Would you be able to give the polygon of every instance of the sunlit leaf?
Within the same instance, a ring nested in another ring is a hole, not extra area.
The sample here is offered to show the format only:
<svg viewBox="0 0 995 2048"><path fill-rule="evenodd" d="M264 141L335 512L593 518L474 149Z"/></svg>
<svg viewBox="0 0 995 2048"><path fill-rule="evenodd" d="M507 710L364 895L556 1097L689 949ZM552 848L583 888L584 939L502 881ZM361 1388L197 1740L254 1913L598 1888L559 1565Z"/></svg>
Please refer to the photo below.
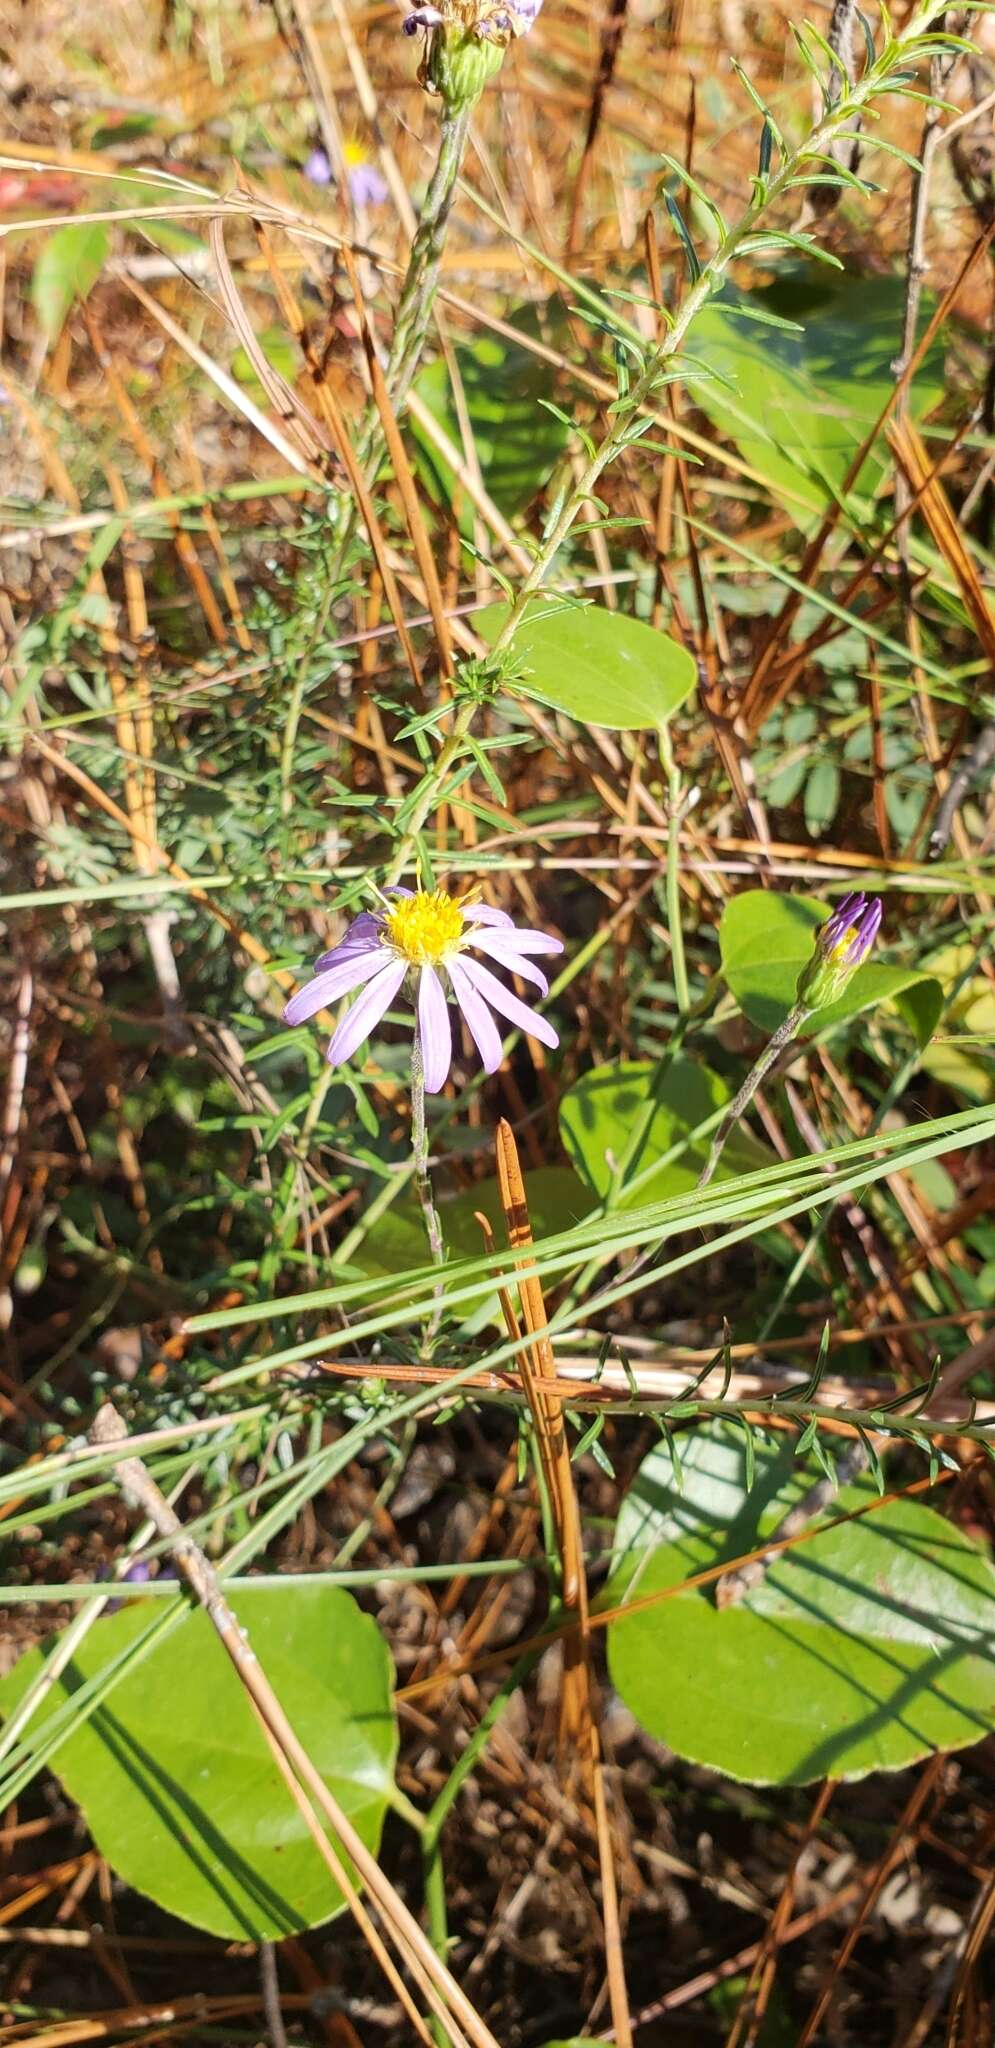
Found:
<svg viewBox="0 0 995 2048"><path fill-rule="evenodd" d="M900 1769L933 1750L963 1747L987 1737L995 1710L995 1645L992 1634L995 1569L980 1550L940 1515L912 1500L898 1500L779 1554L737 1604L717 1607L712 1585L689 1589L610 1624L607 1644L612 1681L644 1728L679 1754L735 1777L762 1783L805 1783L821 1777L858 1778L876 1769ZM645 1459L619 1515L610 1601L644 1598L755 1549L811 1487L815 1468L795 1461L791 1442L756 1439L756 1478L749 1484L742 1438L734 1427L719 1420L700 1425L684 1447L683 1493L677 1486L668 1448L662 1444ZM874 1483L866 1478L829 1505L827 1521L876 1499Z"/></svg>
<svg viewBox="0 0 995 2048"><path fill-rule="evenodd" d="M554 598L532 600L515 635L514 648L525 669L524 686L532 694L581 723L615 729L652 729L665 723L693 691L698 675L693 657L671 637L630 616L595 605L566 605ZM490 645L496 641L508 617L508 607L494 604L475 616L474 627Z"/></svg>
<svg viewBox="0 0 995 2048"><path fill-rule="evenodd" d="M102 1704L55 1748L51 1766L85 1815L97 1847L122 1878L168 1911L226 1939L275 1939L330 1919L345 1903L289 1794L246 1693L205 1612L194 1610L126 1672ZM369 1847L376 1850L391 1785L396 1742L388 1651L375 1622L340 1588L317 1586L286 1598L271 1590L241 1589L233 1604L240 1623L317 1769ZM52 1689L51 1704L58 1709L142 1633L149 1621L148 1603L138 1602L95 1624ZM23 1657L0 1687L0 1709L8 1715L44 1667L45 1651Z"/></svg>

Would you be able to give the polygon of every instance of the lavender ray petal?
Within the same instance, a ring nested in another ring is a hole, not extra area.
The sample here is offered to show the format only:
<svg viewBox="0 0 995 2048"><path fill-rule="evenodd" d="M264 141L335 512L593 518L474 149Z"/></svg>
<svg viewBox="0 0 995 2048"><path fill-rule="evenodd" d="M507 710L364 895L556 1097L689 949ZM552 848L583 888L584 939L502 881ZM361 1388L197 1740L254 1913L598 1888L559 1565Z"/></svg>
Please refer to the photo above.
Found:
<svg viewBox="0 0 995 2048"><path fill-rule="evenodd" d="M882 920L883 908L880 899L874 899L861 914L856 933L847 950L846 965L858 965L866 958L873 945Z"/></svg>
<svg viewBox="0 0 995 2048"><path fill-rule="evenodd" d="M821 929L820 940L823 947L829 949L841 939L853 923L862 916L866 908L867 899L863 892L850 892L841 900L836 909Z"/></svg>
<svg viewBox="0 0 995 2048"><path fill-rule="evenodd" d="M503 1055L501 1037L484 1001L477 993L463 965L456 958L447 962L447 969L457 1002L476 1046L486 1073L493 1074L500 1067Z"/></svg>
<svg viewBox="0 0 995 2048"><path fill-rule="evenodd" d="M384 204L390 194L385 180L374 164L364 162L353 167L348 179L351 198L356 207L376 207Z"/></svg>
<svg viewBox="0 0 995 2048"><path fill-rule="evenodd" d="M464 922L470 924L479 923L499 925L513 927L513 919L504 911L486 904L474 903L463 907Z"/></svg>
<svg viewBox="0 0 995 2048"><path fill-rule="evenodd" d="M449 1073L452 1055L452 1039L448 1007L443 987L433 967L426 965L421 970L418 999L418 1021L426 1092L432 1094L441 1092Z"/></svg>
<svg viewBox="0 0 995 2048"><path fill-rule="evenodd" d="M286 1004L282 1021L292 1026L302 1023L324 1008L336 1002L376 974L386 956L378 943L368 949L352 951L338 963L316 976Z"/></svg>
<svg viewBox="0 0 995 2048"><path fill-rule="evenodd" d="M563 942L551 934L502 927L486 934L488 941L500 942L508 953L531 955L550 955L562 953L564 949ZM466 943L483 946L485 933L467 933Z"/></svg>
<svg viewBox="0 0 995 2048"><path fill-rule="evenodd" d="M342 938L334 947L323 953L315 963L314 972L318 973L359 950L366 950L379 939L382 927L379 919L374 913L364 912L351 922Z"/></svg>
<svg viewBox="0 0 995 2048"><path fill-rule="evenodd" d="M400 988L407 971L407 962L391 959L386 967L382 968L339 1025L329 1045L326 1057L332 1066L346 1062L377 1025Z"/></svg>
<svg viewBox="0 0 995 2048"><path fill-rule="evenodd" d="M472 944L511 972L519 975L540 989L543 995L548 995L549 984L545 974L530 960L518 951L505 944L503 932L491 933L481 932L473 937Z"/></svg>
<svg viewBox="0 0 995 2048"><path fill-rule="evenodd" d="M547 1046L556 1047L559 1043L558 1034L546 1020L511 993L486 967L474 960L466 959L463 963L463 970L475 988L498 1013Z"/></svg>
<svg viewBox="0 0 995 2048"><path fill-rule="evenodd" d="M311 182L321 185L330 184L332 174L330 161L324 148L319 146L312 149L303 166L303 175Z"/></svg>

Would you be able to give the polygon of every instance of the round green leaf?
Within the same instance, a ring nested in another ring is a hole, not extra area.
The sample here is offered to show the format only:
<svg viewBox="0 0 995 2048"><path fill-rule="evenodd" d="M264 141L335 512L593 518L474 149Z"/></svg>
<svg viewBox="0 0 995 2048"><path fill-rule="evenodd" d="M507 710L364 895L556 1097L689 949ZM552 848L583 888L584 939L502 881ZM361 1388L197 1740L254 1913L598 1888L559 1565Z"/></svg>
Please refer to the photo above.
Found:
<svg viewBox="0 0 995 2048"><path fill-rule="evenodd" d="M693 691L698 676L692 655L671 638L639 620L592 605L567 605L551 596L532 600L516 633L513 646L525 669L524 685L530 693L581 723L614 729L653 729L665 723ZM487 607L474 617L474 628L489 645L496 643L510 612L502 603Z"/></svg>
<svg viewBox="0 0 995 2048"><path fill-rule="evenodd" d="M225 1939L274 1939L322 1923L345 1904L293 1803L246 1694L205 1612L193 1609L130 1667L104 1700L53 1752L52 1767L84 1813L94 1842L121 1877L164 1909ZM283 1598L278 1591L241 1589L234 1604L237 1617L313 1763L368 1846L376 1851L392 1780L396 1743L388 1651L376 1625L343 1589L318 1585ZM53 1689L53 1707L60 1707L147 1629L150 1605L141 1601L94 1625ZM0 1712L10 1713L44 1666L44 1654L40 1650L23 1657L0 1687Z"/></svg>
<svg viewBox="0 0 995 2048"><path fill-rule="evenodd" d="M622 1208L660 1200L692 1190L696 1185L708 1153L710 1139L695 1140L692 1134L728 1101L729 1092L721 1078L699 1062L680 1054L660 1070L650 1062L622 1062L588 1071L563 1097L560 1107L560 1132L565 1151L601 1202L617 1183L613 1205ZM729 1139L716 1178L752 1171L770 1163L770 1154L746 1132L738 1131Z"/></svg>
<svg viewBox="0 0 995 2048"><path fill-rule="evenodd" d="M607 1633L611 1679L630 1709L651 1734L683 1756L740 1779L758 1783L804 1783L822 1777L857 1779L876 1769L900 1769L934 1750L964 1747L989 1734L995 1709L995 1650L992 1627L995 1570L979 1549L936 1513L914 1501L896 1501L780 1554L738 1604L718 1609L712 1586L692 1588L613 1623ZM668 1448L660 1446L645 1460L619 1517L611 1601L642 1598L755 1548L809 1489L818 1469L793 1461L792 1445L756 1438L754 1483L748 1488L747 1449L741 1428L717 1419L682 1440L682 1494ZM827 1520L876 1496L866 1479L832 1502Z"/></svg>
<svg viewBox="0 0 995 2048"><path fill-rule="evenodd" d="M746 890L730 900L723 911L719 932L722 968L727 984L750 1020L769 1033L776 1029L793 1005L798 974L812 953L816 931L829 915L831 906L806 896L782 895L762 890ZM815 1013L810 1028L821 1029L845 1021L886 1001L894 1004L923 1047L928 1043L942 1010L943 991L939 981L915 968L897 968L870 961L857 970L841 999Z"/></svg>
<svg viewBox="0 0 995 2048"><path fill-rule="evenodd" d="M962 978L979 959L979 950L967 943L948 947L930 957L929 965L940 974L947 989L960 988L949 1004L944 1024L944 1036L928 1048L921 1061L924 1069L967 1103L989 1103L995 1096L995 998L988 978L980 970L962 982ZM956 1042L963 1036L963 1047Z"/></svg>

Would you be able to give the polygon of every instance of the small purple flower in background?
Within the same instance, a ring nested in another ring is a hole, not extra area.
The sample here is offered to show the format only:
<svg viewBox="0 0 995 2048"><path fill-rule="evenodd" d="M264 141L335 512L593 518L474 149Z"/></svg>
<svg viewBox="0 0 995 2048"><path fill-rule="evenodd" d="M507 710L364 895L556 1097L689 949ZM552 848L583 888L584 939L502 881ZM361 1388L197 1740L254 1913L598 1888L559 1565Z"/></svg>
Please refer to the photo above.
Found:
<svg viewBox="0 0 995 2048"><path fill-rule="evenodd" d="M502 1059L502 1041L492 1011L552 1048L560 1042L550 1023L511 992L486 965L466 953L470 947L548 993L548 982L532 956L560 954L563 942L545 932L516 928L506 912L442 891L394 891L396 903L382 911L360 913L340 943L317 960L314 979L285 1005L284 1021L298 1025L359 987L364 991L339 1023L326 1054L332 1066L345 1062L372 1033L410 976L427 1093L439 1093L448 1077L452 1056L452 1037L444 975L488 1074L496 1071Z"/></svg>
<svg viewBox="0 0 995 2048"><path fill-rule="evenodd" d="M348 138L342 146L352 204L358 208L381 206L389 197L387 184L363 145L356 138ZM326 149L317 145L309 154L302 167L304 176L315 185L328 186L332 181L332 167Z"/></svg>
<svg viewBox="0 0 995 2048"><path fill-rule="evenodd" d="M361 143L354 139L348 139L343 146L351 199L357 208L378 206L384 204L389 196L386 181Z"/></svg>
<svg viewBox="0 0 995 2048"><path fill-rule="evenodd" d="M879 898L870 899L862 892L851 892L843 898L837 908L817 931L813 956L803 969L797 984L798 1000L811 1010L835 1001L842 994L854 972L866 959L875 941L882 919L882 904Z"/></svg>
<svg viewBox="0 0 995 2048"><path fill-rule="evenodd" d="M303 166L303 174L309 181L319 185L328 185L331 181L332 174L330 161L325 149L319 146L311 150Z"/></svg>

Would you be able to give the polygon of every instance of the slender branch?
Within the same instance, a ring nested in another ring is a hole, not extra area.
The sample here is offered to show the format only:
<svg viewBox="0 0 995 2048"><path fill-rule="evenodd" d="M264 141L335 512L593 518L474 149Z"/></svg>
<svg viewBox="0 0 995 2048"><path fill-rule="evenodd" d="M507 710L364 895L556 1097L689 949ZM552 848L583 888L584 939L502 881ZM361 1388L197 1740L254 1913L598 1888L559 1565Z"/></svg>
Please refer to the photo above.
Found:
<svg viewBox="0 0 995 2048"><path fill-rule="evenodd" d="M697 1184L699 1189L706 1187L714 1175L727 1139L753 1099L763 1080L785 1048L791 1044L811 1012L804 1004L795 1004L774 1033L727 1109L713 1139L708 1159Z"/></svg>

